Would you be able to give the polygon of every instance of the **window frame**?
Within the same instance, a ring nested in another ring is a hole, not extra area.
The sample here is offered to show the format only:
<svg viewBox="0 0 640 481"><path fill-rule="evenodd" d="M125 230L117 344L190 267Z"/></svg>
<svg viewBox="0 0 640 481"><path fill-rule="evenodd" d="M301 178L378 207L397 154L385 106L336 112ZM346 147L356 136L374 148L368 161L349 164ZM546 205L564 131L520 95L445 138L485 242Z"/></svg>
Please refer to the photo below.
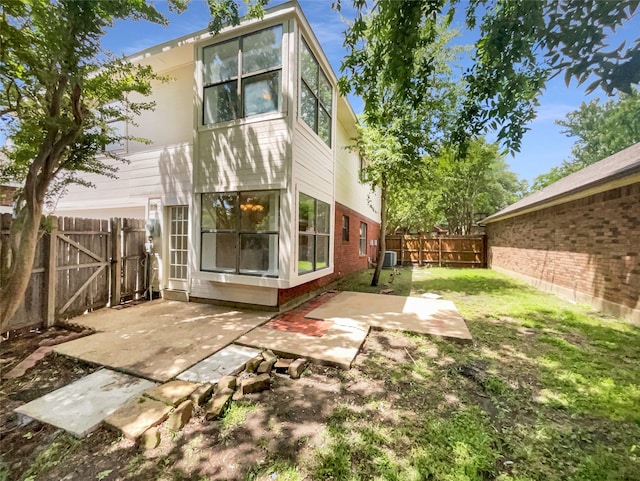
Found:
<svg viewBox="0 0 640 481"><path fill-rule="evenodd" d="M305 48L316 65L316 90L313 89L304 78L302 68L299 69L299 76L300 86L298 96L298 116L302 121L306 125L318 135L328 147L332 147L333 135L333 110L334 90L328 77L314 54L307 41L301 36L298 62L300 67L302 63L303 48ZM309 125L302 115L302 109L303 89L306 89L311 95L314 102L314 125ZM322 77L326 81L331 93L330 105L325 106L320 97L321 81ZM328 118L328 138L324 139L319 132L320 128L320 118L321 110Z"/></svg>
<svg viewBox="0 0 640 481"><path fill-rule="evenodd" d="M221 192L205 192L200 194L201 209L200 212L200 241L199 268L201 272L219 273L258 277L278 278L280 274L279 258L280 242L280 212L281 194L280 190L274 189L269 189L265 190L256 190ZM275 214L276 230L247 230L242 228L241 197L259 193L276 194L277 202L277 208ZM250 235L267 236L265 237L275 236L276 253L274 253L275 263L275 273L271 274L267 272L243 272L241 265L241 248L243 236L252 236ZM204 238L204 234L220 234L233 235L235 238L235 266L233 271L229 269L219 268L203 268ZM204 212L203 203L203 198L207 195L215 195L234 196L235 202L233 209L233 213L235 228L203 228L203 216Z"/></svg>
<svg viewBox="0 0 640 481"><path fill-rule="evenodd" d="M367 256L367 241L368 227L365 222L360 222L359 241L359 256ZM363 235L364 232L364 237Z"/></svg>
<svg viewBox="0 0 640 481"><path fill-rule="evenodd" d="M283 50L284 40L284 26L281 22L246 34L202 47L202 61L203 67L200 75L202 82L201 126L206 127L234 121L254 116L282 112L283 104L283 66L285 55ZM278 66L274 66L248 72L243 72L244 60L243 42L246 38L270 30L280 28L280 62ZM244 92L245 82L256 77L267 77L277 72L278 82L278 97L275 110L246 115ZM205 82L204 52L207 49L233 42L238 42L237 57L237 70L235 76L228 79L216 82ZM236 114L234 118L211 122L206 122L206 89L215 88L235 82L235 108Z"/></svg>
<svg viewBox="0 0 640 481"><path fill-rule="evenodd" d="M342 242L345 243L349 243L349 236L350 220L348 215L343 214L342 219Z"/></svg>
<svg viewBox="0 0 640 481"><path fill-rule="evenodd" d="M320 200L304 193L300 192L298 198L297 208L298 212L298 249L296 265L296 271L298 276L317 272L331 267L331 258L330 254L331 248L331 225L332 213L331 204ZM314 205L313 212L313 231L300 231L300 206L303 196L309 199L313 200ZM313 254L312 265L310 270L300 271L301 237L312 238ZM318 208L320 203L327 206L327 232L318 232L315 227L318 225ZM327 256L326 266L318 267L318 242L319 238L326 242Z"/></svg>

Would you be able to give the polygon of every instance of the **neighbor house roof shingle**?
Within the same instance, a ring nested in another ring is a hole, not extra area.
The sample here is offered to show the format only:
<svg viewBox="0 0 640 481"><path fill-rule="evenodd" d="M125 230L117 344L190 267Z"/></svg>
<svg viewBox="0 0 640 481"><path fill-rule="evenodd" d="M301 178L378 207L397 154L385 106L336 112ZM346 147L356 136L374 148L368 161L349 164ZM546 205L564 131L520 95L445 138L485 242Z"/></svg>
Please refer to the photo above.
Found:
<svg viewBox="0 0 640 481"><path fill-rule="evenodd" d="M526 197L481 221L481 225L534 210L542 209L550 204L555 204L565 197L572 197L581 192L586 191L635 174L640 174L640 142L557 181L549 186Z"/></svg>

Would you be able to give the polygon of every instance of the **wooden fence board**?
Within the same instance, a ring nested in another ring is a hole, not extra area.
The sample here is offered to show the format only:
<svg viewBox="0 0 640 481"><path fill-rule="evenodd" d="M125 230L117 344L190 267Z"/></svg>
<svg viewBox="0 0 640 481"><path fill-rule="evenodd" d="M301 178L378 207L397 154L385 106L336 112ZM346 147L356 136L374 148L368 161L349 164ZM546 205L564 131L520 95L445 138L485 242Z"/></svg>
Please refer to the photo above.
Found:
<svg viewBox="0 0 640 481"><path fill-rule="evenodd" d="M130 300L140 298L146 290L143 257L144 259L145 221L137 219L114 219L110 220L58 217L49 217L48 222L51 232L43 235L39 241L29 284L24 301L11 320L10 329L18 329L31 326L52 325L58 320L64 319L114 303L112 298L113 288L123 289L122 283L124 279L131 279L129 287L124 288ZM8 243L11 215L3 213L0 217L0 262L9 262L9 247ZM114 226L119 224L127 227L118 232L125 241L116 243ZM114 256L113 247L126 246L130 254ZM113 267L113 257L123 258L123 262Z"/></svg>
<svg viewBox="0 0 640 481"><path fill-rule="evenodd" d="M459 267L486 267L486 245L485 236L439 236L435 237L418 234L416 235L401 235L387 236L386 240L387 246L387 251L396 251L399 265L421 265Z"/></svg>

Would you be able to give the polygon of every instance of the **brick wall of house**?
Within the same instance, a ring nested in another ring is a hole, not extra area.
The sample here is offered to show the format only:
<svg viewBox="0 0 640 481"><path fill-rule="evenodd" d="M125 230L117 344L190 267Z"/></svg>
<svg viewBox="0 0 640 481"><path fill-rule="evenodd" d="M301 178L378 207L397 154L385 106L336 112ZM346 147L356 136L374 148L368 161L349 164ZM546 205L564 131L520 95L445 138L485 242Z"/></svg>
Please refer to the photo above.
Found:
<svg viewBox="0 0 640 481"><path fill-rule="evenodd" d="M0 185L0 206L7 207L12 207L13 203L13 199L18 189L15 187Z"/></svg>
<svg viewBox="0 0 640 481"><path fill-rule="evenodd" d="M335 206L334 255L334 274L288 289L279 289L279 305L282 305L309 292L316 290L334 281L351 273L368 268L368 259L375 260L377 256L377 246L371 246L371 239L379 239L380 224L336 202ZM361 222L367 223L367 255L359 255L360 227ZM349 241L343 241L342 228L344 215L349 216Z"/></svg>
<svg viewBox="0 0 640 481"><path fill-rule="evenodd" d="M612 314L634 319L640 315L640 182L573 201L489 224L487 230L489 253L488 258L490 267L519 274L536 284L559 287L558 293L579 302L590 302L601 309Z"/></svg>

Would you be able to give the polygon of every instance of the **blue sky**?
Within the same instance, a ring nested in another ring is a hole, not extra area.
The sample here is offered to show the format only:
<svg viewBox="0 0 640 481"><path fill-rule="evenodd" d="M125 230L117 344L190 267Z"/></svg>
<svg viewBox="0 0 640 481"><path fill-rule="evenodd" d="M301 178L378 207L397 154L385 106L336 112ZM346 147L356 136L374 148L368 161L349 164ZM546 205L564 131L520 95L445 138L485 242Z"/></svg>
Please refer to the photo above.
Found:
<svg viewBox="0 0 640 481"><path fill-rule="evenodd" d="M574 140L560 133L561 127L555 125L554 121L565 117L567 113L577 109L582 102L598 97L604 100L607 95L599 90L586 97L583 86L577 86L574 80L567 88L561 75L549 82L541 98L537 118L529 125L530 131L526 132L520 152L507 158L512 170L522 178L530 182L538 175L544 173L568 157ZM208 21L208 10L203 0L191 0L188 10L180 15L169 14L169 27L150 24L145 22L119 22L104 38L103 46L116 53L130 54L169 40L206 28ZM345 26L340 15L351 19L353 15L349 0L343 0L343 11L339 14L331 9L331 0L299 0L303 10L333 67L337 75L345 51L342 45ZM631 42L640 30L640 14L636 13L635 18L617 33L613 45L618 46L618 40L627 39ZM361 112L362 102L356 98L349 98L356 112ZM166 10L166 4L161 1L156 3L161 10ZM467 33L462 39L471 41L473 37ZM271 5L283 2L272 0ZM459 21L459 29L464 26Z"/></svg>

